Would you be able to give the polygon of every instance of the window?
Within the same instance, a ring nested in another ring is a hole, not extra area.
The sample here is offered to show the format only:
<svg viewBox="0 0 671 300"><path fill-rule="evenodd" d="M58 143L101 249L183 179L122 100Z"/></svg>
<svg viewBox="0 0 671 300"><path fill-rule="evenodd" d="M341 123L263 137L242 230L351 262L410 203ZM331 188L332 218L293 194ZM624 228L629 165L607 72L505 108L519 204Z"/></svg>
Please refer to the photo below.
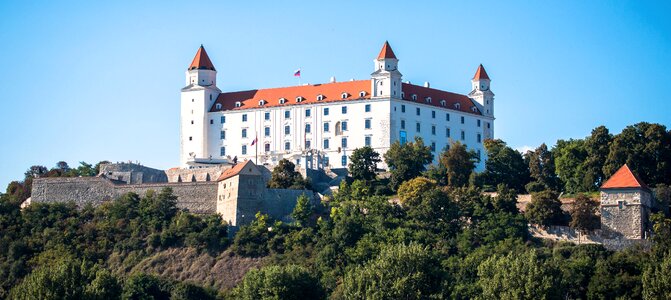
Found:
<svg viewBox="0 0 671 300"><path fill-rule="evenodd" d="M242 102L238 101L235 103L235 107L237 108L241 107L241 103Z"/></svg>
<svg viewBox="0 0 671 300"><path fill-rule="evenodd" d="M297 97L296 98L296 102L298 103L303 101L303 97L299 96Z"/></svg>
<svg viewBox="0 0 671 300"><path fill-rule="evenodd" d="M213 124L213 119L211 119L210 122L210 124Z"/></svg>
<svg viewBox="0 0 671 300"><path fill-rule="evenodd" d="M270 144L268 143L267 142L264 146L264 151L266 152L270 152Z"/></svg>
<svg viewBox="0 0 671 300"><path fill-rule="evenodd" d="M417 133L421 132L421 126L419 122L417 122L416 125L416 132L419 132Z"/></svg>
<svg viewBox="0 0 671 300"><path fill-rule="evenodd" d="M440 103L441 106L445 107L446 105L446 101L445 100L441 100Z"/></svg>
<svg viewBox="0 0 671 300"><path fill-rule="evenodd" d="M406 111L405 105L401 105L401 109L402 113L405 113Z"/></svg>
<svg viewBox="0 0 671 300"><path fill-rule="evenodd" d="M220 132L220 139L224 140L226 136L225 131L223 130L221 131Z"/></svg>
<svg viewBox="0 0 671 300"><path fill-rule="evenodd" d="M432 110L432 114L431 115L433 116L431 117L435 119L436 117L436 112Z"/></svg>
<svg viewBox="0 0 671 300"><path fill-rule="evenodd" d="M220 123L223 124L225 123L225 116L221 116L220 119Z"/></svg>
<svg viewBox="0 0 671 300"><path fill-rule="evenodd" d="M342 112L342 114L346 114L347 112L347 107L346 106L342 106L341 110Z"/></svg>
<svg viewBox="0 0 671 300"><path fill-rule="evenodd" d="M289 135L290 133L290 125L286 125L284 128L284 131L285 135Z"/></svg>
<svg viewBox="0 0 671 300"><path fill-rule="evenodd" d="M291 143L287 141L286 143L285 141L285 147L284 147L286 151L292 150L291 149Z"/></svg>
<svg viewBox="0 0 671 300"><path fill-rule="evenodd" d="M324 139L323 142L323 148L325 149L329 149L329 139Z"/></svg>
<svg viewBox="0 0 671 300"><path fill-rule="evenodd" d="M220 147L220 156L225 156L226 154L225 155L226 151L225 153L225 147Z"/></svg>
<svg viewBox="0 0 671 300"><path fill-rule="evenodd" d="M371 136L365 136L365 146L369 146L370 148L371 144Z"/></svg>
<svg viewBox="0 0 671 300"><path fill-rule="evenodd" d="M620 210L624 209L624 201L620 200L618 202L618 207Z"/></svg>
<svg viewBox="0 0 671 300"><path fill-rule="evenodd" d="M266 101L264 100L260 100L258 103L259 106L262 106L266 104Z"/></svg>
<svg viewBox="0 0 671 300"><path fill-rule="evenodd" d="M481 127L481 120L478 119L477 122L477 127Z"/></svg>
<svg viewBox="0 0 671 300"><path fill-rule="evenodd" d="M465 133L462 129L461 134L461 140L465 140Z"/></svg>
<svg viewBox="0 0 671 300"><path fill-rule="evenodd" d="M407 135L406 131L400 131L399 140L401 145L404 145L407 141Z"/></svg>
<svg viewBox="0 0 671 300"><path fill-rule="evenodd" d="M271 120L270 119L270 112L265 112L264 115L264 119L267 121Z"/></svg>
<svg viewBox="0 0 671 300"><path fill-rule="evenodd" d="M411 97L412 100L415 101L417 100L417 95L416 94L412 94Z"/></svg>
<svg viewBox="0 0 671 300"><path fill-rule="evenodd" d="M342 131L347 131L348 129L348 122L346 121L342 121L341 126Z"/></svg>
<svg viewBox="0 0 671 300"><path fill-rule="evenodd" d="M345 99L349 96L348 93L344 92L341 94L341 98L344 99Z"/></svg>
<svg viewBox="0 0 671 300"><path fill-rule="evenodd" d="M366 93L365 91L360 91L359 96L361 98L365 97Z"/></svg>
<svg viewBox="0 0 671 300"><path fill-rule="evenodd" d="M427 103L432 103L432 98L430 97L426 97L425 100Z"/></svg>
<svg viewBox="0 0 671 300"><path fill-rule="evenodd" d="M242 149L241 151L243 155L246 155L247 153L247 147L246 145L242 145Z"/></svg>
<svg viewBox="0 0 671 300"><path fill-rule="evenodd" d="M243 114L242 117L242 122L247 122L247 114Z"/></svg>
<svg viewBox="0 0 671 300"><path fill-rule="evenodd" d="M216 109L217 110L221 110L222 109L222 105L219 103L218 103L215 105Z"/></svg>
<svg viewBox="0 0 671 300"><path fill-rule="evenodd" d="M326 109L325 107L323 111L325 116L329 115L329 108L327 107Z"/></svg>
<svg viewBox="0 0 671 300"><path fill-rule="evenodd" d="M285 104L286 103L286 99L284 98L280 98L279 101L280 104Z"/></svg>
<svg viewBox="0 0 671 300"><path fill-rule="evenodd" d="M311 131L311 124L306 124L305 127L305 133L310 133Z"/></svg>
<svg viewBox="0 0 671 300"><path fill-rule="evenodd" d="M435 142L431 142L431 146L430 147L432 152L435 152L436 150L436 144Z"/></svg>
<svg viewBox="0 0 671 300"><path fill-rule="evenodd" d="M416 109L416 115L419 116L420 116L421 112L420 113L420 109L418 106Z"/></svg>
<svg viewBox="0 0 671 300"><path fill-rule="evenodd" d="M481 151L479 148L477 151L477 156L478 160L481 160Z"/></svg>
<svg viewBox="0 0 671 300"><path fill-rule="evenodd" d="M189 140L190 141L192 141L192 137L190 135Z"/></svg>
<svg viewBox="0 0 671 300"><path fill-rule="evenodd" d="M489 129L491 127L489 122L487 122L487 128Z"/></svg>
<svg viewBox="0 0 671 300"><path fill-rule="evenodd" d="M450 128L446 128L446 137L449 137L447 138L451 137L451 132Z"/></svg>
<svg viewBox="0 0 671 300"><path fill-rule="evenodd" d="M460 109L460 103L455 103L454 106L456 109Z"/></svg>
<svg viewBox="0 0 671 300"><path fill-rule="evenodd" d="M305 112L305 117L311 117L311 109L306 109Z"/></svg>
<svg viewBox="0 0 671 300"><path fill-rule="evenodd" d="M311 147L311 140L306 140L305 143L305 149L310 149Z"/></svg>
<svg viewBox="0 0 671 300"><path fill-rule="evenodd" d="M264 136L269 137L271 132L271 131L270 127L265 127L264 130Z"/></svg>
<svg viewBox="0 0 671 300"><path fill-rule="evenodd" d="M194 121L192 119L191 122L192 126L194 123Z"/></svg>
<svg viewBox="0 0 671 300"><path fill-rule="evenodd" d="M365 112L370 112L371 110L371 106L370 104L366 104L365 107Z"/></svg>
<svg viewBox="0 0 671 300"><path fill-rule="evenodd" d="M341 147L343 148L347 148L347 137L343 137L341 140Z"/></svg>
<svg viewBox="0 0 671 300"><path fill-rule="evenodd" d="M284 116L286 119L290 118L290 112L291 111L287 110L284 112Z"/></svg>
<svg viewBox="0 0 671 300"><path fill-rule="evenodd" d="M401 120L401 129L405 129L405 120Z"/></svg>
<svg viewBox="0 0 671 300"><path fill-rule="evenodd" d="M479 132L477 135L477 142L480 143L481 143L481 135Z"/></svg>
<svg viewBox="0 0 671 300"><path fill-rule="evenodd" d="M446 113L446 121L450 121L450 114L448 113Z"/></svg>
<svg viewBox="0 0 671 300"><path fill-rule="evenodd" d="M345 155L343 155L341 159L342 166L346 166L347 164L347 156Z"/></svg>
<svg viewBox="0 0 671 300"><path fill-rule="evenodd" d="M366 119L365 122L365 129L371 129L371 119Z"/></svg>
<svg viewBox="0 0 671 300"><path fill-rule="evenodd" d="M247 129L242 129L241 132L241 137L243 138L247 138Z"/></svg>
<svg viewBox="0 0 671 300"><path fill-rule="evenodd" d="M431 133L432 135L436 135L436 127L437 126L433 125L431 127Z"/></svg>
<svg viewBox="0 0 671 300"><path fill-rule="evenodd" d="M465 117L463 116L461 116L461 124L464 124L465 122Z"/></svg>
<svg viewBox="0 0 671 300"><path fill-rule="evenodd" d="M318 95L317 96L317 101L322 101L324 98L325 97L321 94L320 94Z"/></svg>

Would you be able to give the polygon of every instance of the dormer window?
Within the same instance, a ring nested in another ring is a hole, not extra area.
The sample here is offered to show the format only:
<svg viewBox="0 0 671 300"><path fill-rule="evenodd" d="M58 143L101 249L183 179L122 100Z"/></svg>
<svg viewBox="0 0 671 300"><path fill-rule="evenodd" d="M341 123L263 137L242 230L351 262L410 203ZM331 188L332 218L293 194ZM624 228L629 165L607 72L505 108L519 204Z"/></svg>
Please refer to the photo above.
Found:
<svg viewBox="0 0 671 300"><path fill-rule="evenodd" d="M417 95L416 94L412 94L411 97L412 100L415 101L417 100Z"/></svg>
<svg viewBox="0 0 671 300"><path fill-rule="evenodd" d="M299 103L302 101L303 101L303 97L299 96L297 97L296 98L296 102Z"/></svg>
<svg viewBox="0 0 671 300"><path fill-rule="evenodd" d="M440 105L444 107L445 105L446 107L446 101L445 100L441 100L440 103Z"/></svg>
<svg viewBox="0 0 671 300"><path fill-rule="evenodd" d="M477 112L477 108L474 106L472 106L471 109L473 112Z"/></svg>
<svg viewBox="0 0 671 300"><path fill-rule="evenodd" d="M266 104L267 103L266 100L260 100L258 103L259 106L262 106Z"/></svg>
<svg viewBox="0 0 671 300"><path fill-rule="evenodd" d="M241 102L240 101L236 101L235 103L235 107L237 108L241 107Z"/></svg>
<svg viewBox="0 0 671 300"><path fill-rule="evenodd" d="M280 98L279 101L280 104L285 104L286 103L286 99L284 98Z"/></svg>
<svg viewBox="0 0 671 300"><path fill-rule="evenodd" d="M349 95L348 93L344 92L341 94L341 98L344 99L346 99Z"/></svg>
<svg viewBox="0 0 671 300"><path fill-rule="evenodd" d="M432 98L430 97L426 97L425 100L427 103L432 103Z"/></svg>
<svg viewBox="0 0 671 300"><path fill-rule="evenodd" d="M221 110L222 106L220 103L219 103L215 104L216 111L217 110Z"/></svg>
<svg viewBox="0 0 671 300"><path fill-rule="evenodd" d="M403 92L401 92L401 98L404 99L405 97L405 93Z"/></svg>
<svg viewBox="0 0 671 300"><path fill-rule="evenodd" d="M359 94L360 99L361 98L365 97L366 93L365 91L360 91Z"/></svg>
<svg viewBox="0 0 671 300"><path fill-rule="evenodd" d="M460 103L455 103L454 106L456 109L460 109Z"/></svg>
<svg viewBox="0 0 671 300"><path fill-rule="evenodd" d="M317 101L322 101L324 99L324 95L320 94L318 95L317 96Z"/></svg>

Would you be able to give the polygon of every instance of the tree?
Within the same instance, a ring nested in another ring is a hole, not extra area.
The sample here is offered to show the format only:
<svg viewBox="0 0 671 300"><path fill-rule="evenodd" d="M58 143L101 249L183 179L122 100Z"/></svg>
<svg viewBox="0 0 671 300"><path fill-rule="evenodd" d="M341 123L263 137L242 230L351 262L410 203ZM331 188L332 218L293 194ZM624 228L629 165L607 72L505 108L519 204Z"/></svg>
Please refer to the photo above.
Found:
<svg viewBox="0 0 671 300"><path fill-rule="evenodd" d="M375 152L370 146L366 146L364 147L355 149L350 157L349 172L351 177L356 180L361 180L370 181L375 179L376 174L377 164L381 161L379 153Z"/></svg>
<svg viewBox="0 0 671 300"><path fill-rule="evenodd" d="M477 160L477 154L473 151L468 151L465 146L459 142L455 142L445 151L440 156L440 164L444 166L447 170L448 186L455 187L462 187L468 185L469 178L475 167Z"/></svg>
<svg viewBox="0 0 671 300"><path fill-rule="evenodd" d="M671 196L671 186L663 184L658 184L654 189L654 196L658 207L657 208L667 216L671 216L670 212Z"/></svg>
<svg viewBox="0 0 671 300"><path fill-rule="evenodd" d="M295 165L287 159L281 159L278 164L273 170L271 174L271 178L268 184L268 188L279 189L305 189L309 188L309 183L302 176L299 172L295 171Z"/></svg>
<svg viewBox="0 0 671 300"><path fill-rule="evenodd" d="M269 266L256 270L252 270L247 273L240 284L233 291L234 299L251 300L294 299L298 300L307 299L323 299L325 295L324 291L319 282L305 267L294 265L288 265L286 266Z"/></svg>
<svg viewBox="0 0 671 300"><path fill-rule="evenodd" d="M415 137L415 141L402 144L398 141L394 142L390 147L388 151L383 155L386 163L390 169L391 173L390 187L395 191L402 182L419 176L425 169L425 165L430 163L433 159L431 152L431 147L425 146L421 137Z"/></svg>
<svg viewBox="0 0 671 300"><path fill-rule="evenodd" d="M571 220L569 226L578 230L583 233L589 231L596 229L600 226L600 220L596 213L599 206L598 202L594 201L584 194L579 194L576 198L573 204L570 212L571 216Z"/></svg>
<svg viewBox="0 0 671 300"><path fill-rule="evenodd" d="M643 274L642 280L643 288L643 299L649 300L656 299L671 299L671 256L667 256L661 263L651 265Z"/></svg>
<svg viewBox="0 0 671 300"><path fill-rule="evenodd" d="M377 257L364 265L345 274L342 285L340 289L345 299L428 299L434 297L439 293L441 280L439 265L436 258L427 247L414 243L407 245L402 244L385 246Z"/></svg>
<svg viewBox="0 0 671 300"><path fill-rule="evenodd" d="M436 186L436 182L432 180L428 179L424 177L416 177L416 178L403 182L400 186L398 190L398 195L400 200L402 204L407 205L412 205L417 203L421 200L421 196L425 193L435 188Z"/></svg>
<svg viewBox="0 0 671 300"><path fill-rule="evenodd" d="M561 203L558 198L557 194L551 191L542 191L544 192L533 193L531 202L526 207L525 212L525 216L531 223L544 226L557 225L563 220L563 213L561 209Z"/></svg>
<svg viewBox="0 0 671 300"><path fill-rule="evenodd" d="M523 253L511 253L506 256L494 255L482 262L477 268L479 279L478 283L483 292L478 299L562 299L560 292L557 288L559 280L554 267L539 257L535 250L531 250Z"/></svg>
<svg viewBox="0 0 671 300"><path fill-rule="evenodd" d="M610 134L608 129L604 126L599 126L592 130L591 134L585 141L585 147L587 151L587 157L584 166L585 176L584 180L585 186L589 186L590 191L598 189L606 179L602 169L606 163L607 158L609 154L609 148L613 138L612 134Z"/></svg>
<svg viewBox="0 0 671 300"><path fill-rule="evenodd" d="M496 209L501 211L509 213L518 214L519 212L517 205L517 199L518 199L516 191L510 188L504 184L499 184L497 187L497 196L493 200L493 204Z"/></svg>
<svg viewBox="0 0 671 300"><path fill-rule="evenodd" d="M155 276L140 273L131 275L127 280L123 288L122 299L128 299L170 299L172 286L168 283Z"/></svg>
<svg viewBox="0 0 671 300"><path fill-rule="evenodd" d="M500 184L505 184L518 192L524 192L525 185L529 182L530 178L529 171L529 164L525 162L521 153L507 146L506 143L498 139L488 139L484 141L484 145L487 152L488 158L485 164L485 169L482 175L483 184L488 186L495 187Z"/></svg>
<svg viewBox="0 0 671 300"><path fill-rule="evenodd" d="M297 199L296 205L291 213L291 217L301 226L308 226L310 218L313 212L313 208L309 197L305 194L301 194Z"/></svg>
<svg viewBox="0 0 671 300"><path fill-rule="evenodd" d="M47 174L48 173L48 169L44 166L38 165L34 165L29 168L24 174L25 174L25 178L34 178L42 176Z"/></svg>
<svg viewBox="0 0 671 300"><path fill-rule="evenodd" d="M567 141L563 140L558 140L556 145L552 152L555 159L556 173L564 186L564 191L571 193L576 193L588 191L592 188L593 184L592 182L585 183L586 175L585 164L588 154L586 149L584 140L579 140L571 139Z"/></svg>
<svg viewBox="0 0 671 300"><path fill-rule="evenodd" d="M534 151L527 152L527 158L529 165L530 176L536 183L541 184L547 189L555 191L559 191L559 180L555 173L555 165L552 153L548 151L547 146L543 143Z"/></svg>

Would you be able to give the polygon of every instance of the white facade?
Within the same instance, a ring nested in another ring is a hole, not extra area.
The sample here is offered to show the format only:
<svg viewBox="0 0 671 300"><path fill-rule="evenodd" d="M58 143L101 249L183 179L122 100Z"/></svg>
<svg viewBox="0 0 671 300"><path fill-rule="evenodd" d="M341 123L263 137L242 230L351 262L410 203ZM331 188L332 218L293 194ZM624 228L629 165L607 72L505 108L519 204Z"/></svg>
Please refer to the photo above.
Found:
<svg viewBox="0 0 671 300"><path fill-rule="evenodd" d="M384 57L381 51L369 83L357 81L229 93L222 93L216 86L216 70L187 70L187 87L182 89L181 130L181 167L186 168L194 165L193 161L216 160L252 160L256 163L274 165L283 157L305 168L346 168L352 150L368 145L383 155L395 141L413 141L415 136L421 136L426 144L434 149L434 163L438 162L439 153L453 141L458 141L480 154L481 161L475 170L482 171L486 157L483 141L487 138L493 138L493 94L489 89L489 79L472 80L474 89L468 96L449 93L401 82L401 74L397 68L398 61L392 52ZM334 89L343 89L342 102L340 91L334 97ZM458 100L437 99L444 95Z"/></svg>

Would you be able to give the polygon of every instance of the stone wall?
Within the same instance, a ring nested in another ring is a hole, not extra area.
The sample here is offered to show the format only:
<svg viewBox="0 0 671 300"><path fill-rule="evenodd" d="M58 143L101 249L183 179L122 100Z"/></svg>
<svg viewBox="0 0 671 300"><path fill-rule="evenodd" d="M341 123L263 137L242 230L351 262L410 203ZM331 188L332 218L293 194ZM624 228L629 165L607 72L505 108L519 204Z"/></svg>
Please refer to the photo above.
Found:
<svg viewBox="0 0 671 300"><path fill-rule="evenodd" d="M167 177L167 182L197 182L216 181L222 173L226 170L231 168L231 165L220 165L217 166L202 168L185 169L179 168L174 168L166 170L165 173Z"/></svg>
<svg viewBox="0 0 671 300"><path fill-rule="evenodd" d="M170 187L178 198L177 206L195 213L215 213L217 188L216 182L167 183L156 183L136 185L116 184L107 179L99 177L75 177L71 178L36 178L33 183L31 203L49 203L74 201L79 207L89 204L96 206L104 202L115 199L128 192L133 192L142 195L149 190L159 191L165 187Z"/></svg>
<svg viewBox="0 0 671 300"><path fill-rule="evenodd" d="M112 163L108 164L100 165L100 176L113 180L120 181L130 184L157 183L168 182L168 179L164 171L147 167L133 163Z"/></svg>
<svg viewBox="0 0 671 300"><path fill-rule="evenodd" d="M632 239L639 239L646 238L646 233L649 229L648 219L650 214L651 194L643 189L608 189L601 192L600 197L601 203L600 207L601 219L601 227L605 235L609 235L613 239L621 237Z"/></svg>

